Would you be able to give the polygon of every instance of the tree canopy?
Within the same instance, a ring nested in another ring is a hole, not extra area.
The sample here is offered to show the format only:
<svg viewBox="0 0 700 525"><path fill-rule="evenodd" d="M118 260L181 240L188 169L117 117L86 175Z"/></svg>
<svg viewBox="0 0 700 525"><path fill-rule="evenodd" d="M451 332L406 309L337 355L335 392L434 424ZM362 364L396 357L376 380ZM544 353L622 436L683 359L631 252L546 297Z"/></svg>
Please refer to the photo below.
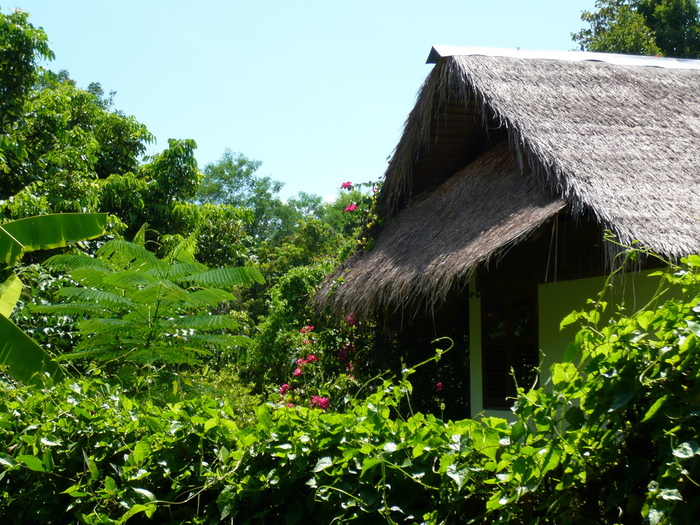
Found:
<svg viewBox="0 0 700 525"><path fill-rule="evenodd" d="M584 11L580 18L590 26L572 35L573 40L585 51L608 52L642 55L656 55L681 58L700 58L700 14L696 0L595 0L595 11Z"/></svg>

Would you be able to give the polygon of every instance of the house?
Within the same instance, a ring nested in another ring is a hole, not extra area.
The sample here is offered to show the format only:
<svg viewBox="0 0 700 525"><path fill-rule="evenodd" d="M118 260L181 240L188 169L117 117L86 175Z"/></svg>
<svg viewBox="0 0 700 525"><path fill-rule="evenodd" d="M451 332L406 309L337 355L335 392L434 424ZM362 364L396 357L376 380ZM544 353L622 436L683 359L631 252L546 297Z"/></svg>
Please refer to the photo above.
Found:
<svg viewBox="0 0 700 525"><path fill-rule="evenodd" d="M507 51L481 48L433 47L427 62L435 64L421 90L387 170L379 198L384 224L371 249L356 253L320 289L316 301L322 308L363 316L401 315L406 326L432 316L449 319L468 335L471 414L507 415L515 387L511 369L522 385L536 381L538 364L542 383L550 364L561 357L574 332L559 332L560 321L572 310L586 307L586 298L597 296L623 247L636 244L672 261L700 250L700 61L578 52ZM615 280L615 300L631 308L650 295L658 283L649 278L643 262ZM610 231L617 242L603 240Z"/></svg>

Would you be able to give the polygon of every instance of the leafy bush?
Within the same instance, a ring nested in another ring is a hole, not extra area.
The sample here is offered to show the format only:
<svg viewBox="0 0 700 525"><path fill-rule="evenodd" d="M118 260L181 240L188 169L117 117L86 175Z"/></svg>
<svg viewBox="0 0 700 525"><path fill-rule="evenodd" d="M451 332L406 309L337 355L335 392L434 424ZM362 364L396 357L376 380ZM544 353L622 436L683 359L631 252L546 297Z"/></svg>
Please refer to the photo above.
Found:
<svg viewBox="0 0 700 525"><path fill-rule="evenodd" d="M239 429L231 403L202 395L166 404L133 401L119 389L94 380L66 381L42 390L37 387L7 388L0 397L0 464L5 465L0 486L5 522L47 522L118 523L147 516L157 523L215 523L225 520L237 523L562 523L695 523L700 517L700 446L696 438L700 433L700 316L699 257L689 257L686 267L664 277L678 298L657 301L629 316L620 310L603 322L604 297L592 302L592 310L571 314L564 322L583 325L562 361L552 367L550 383L539 389L519 392L512 423L496 417L452 422L415 412L402 417L413 388L408 380L414 370L408 368L397 382L386 381L367 398L352 400L344 412L270 404L257 407L257 424Z"/></svg>

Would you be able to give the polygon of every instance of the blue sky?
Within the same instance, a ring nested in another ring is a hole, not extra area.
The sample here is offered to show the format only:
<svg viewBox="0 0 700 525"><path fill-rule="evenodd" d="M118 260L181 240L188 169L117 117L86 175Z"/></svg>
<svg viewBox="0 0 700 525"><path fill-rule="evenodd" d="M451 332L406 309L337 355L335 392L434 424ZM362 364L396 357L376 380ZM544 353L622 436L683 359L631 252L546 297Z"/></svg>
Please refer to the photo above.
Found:
<svg viewBox="0 0 700 525"><path fill-rule="evenodd" d="M594 7L594 0L353 0L197 0L15 0L17 4L3 4L3 12L15 7L31 13L30 22L46 31L57 59L47 66L54 70L67 69L80 87L99 81L106 91L116 91L115 107L143 122L158 139L149 149L150 154L166 148L168 138L192 138L198 143L197 156L200 167L218 160L227 148L263 162L259 173L284 182L283 197L303 192L334 196L343 181L375 181L382 176L419 87L433 66L424 64L432 45L448 45L555 50L575 49L570 34L584 27L579 14Z"/></svg>

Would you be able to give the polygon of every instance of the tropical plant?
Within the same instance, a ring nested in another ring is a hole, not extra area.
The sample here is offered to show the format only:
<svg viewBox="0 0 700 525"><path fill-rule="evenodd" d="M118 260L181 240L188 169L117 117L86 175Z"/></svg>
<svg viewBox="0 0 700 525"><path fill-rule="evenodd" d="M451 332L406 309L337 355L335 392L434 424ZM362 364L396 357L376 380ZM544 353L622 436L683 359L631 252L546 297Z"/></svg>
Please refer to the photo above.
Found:
<svg viewBox="0 0 700 525"><path fill-rule="evenodd" d="M94 238L103 234L107 218L107 214L61 214L33 217L10 222L0 225L0 270L6 279L0 286L0 364L6 366L6 371L16 379L26 382L38 381L37 374L44 373L54 377L62 375L61 369L42 348L12 322L8 319L22 293L22 282L11 268L25 252L63 247L69 243Z"/></svg>
<svg viewBox="0 0 700 525"><path fill-rule="evenodd" d="M133 362L139 364L172 363L195 363L202 355L210 355L214 350L225 351L248 343L248 337L231 333L241 328L237 316L229 312L213 314L211 310L235 299L231 287L264 282L260 272L252 267L223 268L212 270L194 260L194 238L187 238L163 260L144 248L145 229L141 229L136 242L111 240L101 246L94 257L80 253L56 255L45 262L49 269L67 272L77 285L61 289L57 295L66 301L60 304L34 307L36 312L77 315L85 317L76 323L82 337L72 353L62 355L63 359L91 358L101 361Z"/></svg>

